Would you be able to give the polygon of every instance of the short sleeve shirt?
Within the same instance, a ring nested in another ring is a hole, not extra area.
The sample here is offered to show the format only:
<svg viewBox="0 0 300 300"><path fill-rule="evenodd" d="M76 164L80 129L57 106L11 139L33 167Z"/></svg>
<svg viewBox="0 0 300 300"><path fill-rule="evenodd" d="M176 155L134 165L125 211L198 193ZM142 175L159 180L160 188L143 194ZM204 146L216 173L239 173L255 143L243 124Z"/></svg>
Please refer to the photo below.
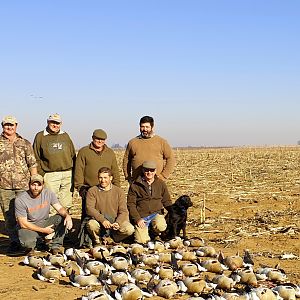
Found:
<svg viewBox="0 0 300 300"><path fill-rule="evenodd" d="M16 217L27 217L28 221L38 225L45 220L49 218L50 207L54 204L59 202L54 192L53 192L46 188L44 188L38 198L32 198L28 191L22 193L16 198L15 203L15 213Z"/></svg>

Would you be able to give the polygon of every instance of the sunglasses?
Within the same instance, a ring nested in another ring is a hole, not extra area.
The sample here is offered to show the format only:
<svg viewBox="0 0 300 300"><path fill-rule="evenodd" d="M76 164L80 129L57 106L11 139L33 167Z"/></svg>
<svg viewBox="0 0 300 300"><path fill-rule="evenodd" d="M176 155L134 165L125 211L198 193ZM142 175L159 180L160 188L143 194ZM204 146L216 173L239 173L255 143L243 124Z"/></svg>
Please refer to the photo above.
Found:
<svg viewBox="0 0 300 300"><path fill-rule="evenodd" d="M144 167L144 172L155 172L155 169L145 168Z"/></svg>

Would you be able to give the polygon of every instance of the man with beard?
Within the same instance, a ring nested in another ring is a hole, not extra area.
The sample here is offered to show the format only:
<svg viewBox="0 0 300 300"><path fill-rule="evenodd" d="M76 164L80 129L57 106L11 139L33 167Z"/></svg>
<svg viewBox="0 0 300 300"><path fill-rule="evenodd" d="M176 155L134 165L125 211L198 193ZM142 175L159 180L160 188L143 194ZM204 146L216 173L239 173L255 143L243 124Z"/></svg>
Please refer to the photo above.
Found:
<svg viewBox="0 0 300 300"><path fill-rule="evenodd" d="M49 116L47 120L47 125L46 129L36 134L33 145L34 151L38 165L38 173L44 177L45 186L55 193L62 205L69 210L72 206L72 176L75 165L76 152L72 141L67 133L61 130L62 120L59 114L56 113ZM55 210L51 210L51 214L56 214Z"/></svg>
<svg viewBox="0 0 300 300"><path fill-rule="evenodd" d="M30 177L29 190L21 194L16 198L15 205L15 214L19 226L18 230L18 234L21 245L32 255L34 252L38 239L44 238L49 239L49 246L53 254L57 254L63 252L63 248L62 247L64 238L66 231L71 229L73 226L72 219L65 208L60 204L55 194L55 193L44 187L44 180L42 176L37 174ZM58 214L49 217L50 207L51 206L56 210Z"/></svg>
<svg viewBox="0 0 300 300"><path fill-rule="evenodd" d="M142 171L142 163L147 160L155 161L157 166L156 172L157 170L156 176L165 181L170 175L174 168L175 164L175 160L173 152L170 146L167 141L159 136L154 134L154 121L152 117L148 116L145 116L140 119L140 135L134 138L129 141L124 155L123 162L123 170L125 178L130 184L134 181Z"/></svg>
<svg viewBox="0 0 300 300"><path fill-rule="evenodd" d="M37 173L37 165L33 150L30 142L22 137L16 132L18 123L14 116L7 116L3 118L1 125L2 125L3 131L0 137L0 205L4 217L6 229L10 240L10 244L8 250L9 253L16 253L21 249L16 228L16 221L14 212L15 198L21 193L25 191L28 187L30 176Z"/></svg>

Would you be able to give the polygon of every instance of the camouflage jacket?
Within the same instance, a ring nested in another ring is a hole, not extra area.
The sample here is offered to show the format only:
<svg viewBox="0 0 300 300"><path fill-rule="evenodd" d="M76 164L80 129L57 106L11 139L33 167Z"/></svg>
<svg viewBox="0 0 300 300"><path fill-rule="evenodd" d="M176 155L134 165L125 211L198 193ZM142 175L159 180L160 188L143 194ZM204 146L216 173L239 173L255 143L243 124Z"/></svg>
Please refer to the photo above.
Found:
<svg viewBox="0 0 300 300"><path fill-rule="evenodd" d="M30 172L29 169L33 167L37 167L36 161L32 147L29 141L23 138L17 134L16 140L12 143L1 133L0 140L0 188L5 189L23 189L27 190L30 176Z"/></svg>

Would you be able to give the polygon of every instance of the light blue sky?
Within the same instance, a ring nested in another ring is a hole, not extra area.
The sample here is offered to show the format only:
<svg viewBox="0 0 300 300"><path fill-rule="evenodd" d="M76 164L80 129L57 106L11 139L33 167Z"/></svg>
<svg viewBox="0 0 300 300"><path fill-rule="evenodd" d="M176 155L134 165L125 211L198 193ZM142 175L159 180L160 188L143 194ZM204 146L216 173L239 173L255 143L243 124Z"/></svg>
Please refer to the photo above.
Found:
<svg viewBox="0 0 300 300"><path fill-rule="evenodd" d="M35 133L45 127L47 115L57 112L62 115L64 122L63 127L71 136L77 148L87 144L94 128L104 128L108 134L108 144L119 143L123 145L139 132L138 121L144 115L154 116L156 123L156 132L167 139L172 146L285 145L296 144L300 137L300 1L240 0L235 1L225 0L151 0L79 1L73 0L29 1L0 1L0 46L1 117L11 113L19 119L19 133L32 141Z"/></svg>

